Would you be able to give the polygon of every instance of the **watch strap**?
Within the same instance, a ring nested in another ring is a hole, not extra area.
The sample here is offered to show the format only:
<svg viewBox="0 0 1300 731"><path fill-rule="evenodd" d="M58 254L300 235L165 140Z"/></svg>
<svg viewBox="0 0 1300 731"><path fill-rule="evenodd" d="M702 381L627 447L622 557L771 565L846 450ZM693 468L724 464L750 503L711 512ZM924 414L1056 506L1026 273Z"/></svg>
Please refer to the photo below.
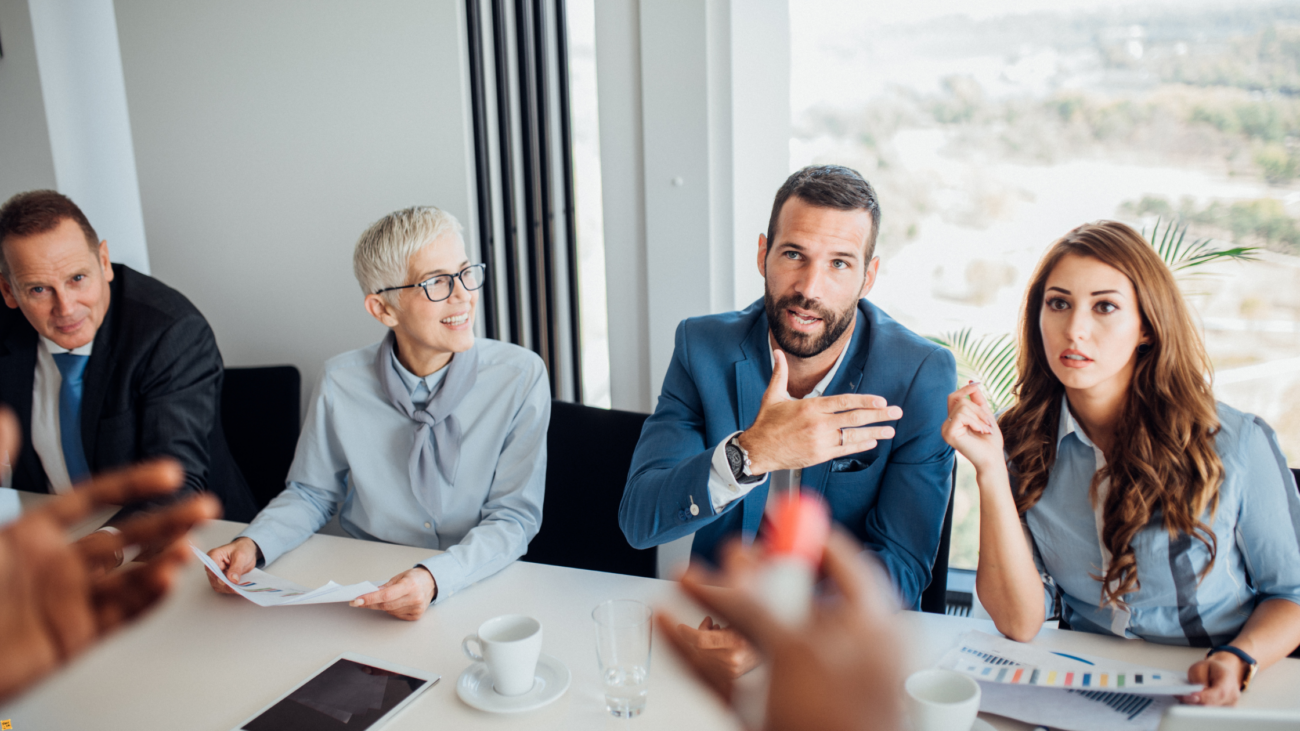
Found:
<svg viewBox="0 0 1300 731"><path fill-rule="evenodd" d="M739 434L732 436L727 442L725 447L728 457L728 461L733 477L737 483L744 485L752 484L760 481L763 477L753 475L750 470L751 466L749 456L739 442Z"/></svg>
<svg viewBox="0 0 1300 731"><path fill-rule="evenodd" d="M1245 674L1242 679L1241 688L1242 691L1246 690L1258 669L1258 662L1250 655L1240 648L1230 645L1222 645L1214 647L1207 652L1206 656L1207 658L1219 652L1226 652L1237 656L1247 667Z"/></svg>

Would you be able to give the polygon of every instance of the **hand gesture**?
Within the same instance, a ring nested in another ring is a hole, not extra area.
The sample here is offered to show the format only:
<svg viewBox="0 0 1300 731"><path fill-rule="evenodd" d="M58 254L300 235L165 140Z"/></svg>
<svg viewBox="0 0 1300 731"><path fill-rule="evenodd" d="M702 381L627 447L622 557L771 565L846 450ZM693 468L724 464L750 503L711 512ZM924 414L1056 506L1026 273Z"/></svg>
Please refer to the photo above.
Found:
<svg viewBox="0 0 1300 731"><path fill-rule="evenodd" d="M168 591L179 567L189 558L189 550L180 538L198 523L219 515L219 503L210 495L200 495L152 513L142 515L118 525L121 535L106 534L93 544L76 546L66 542L66 531L101 506L159 497L174 491L185 477L179 465L172 460L161 460L93 478L70 493L49 500L0 531L0 641L6 652L6 661L0 665L0 700L8 699L64 663L119 626L138 617ZM92 580L92 567L111 562L124 545L168 545L143 565ZM0 412L0 445L16 455L18 426L11 412Z"/></svg>
<svg viewBox="0 0 1300 731"><path fill-rule="evenodd" d="M256 567L260 554L260 550L254 541L246 537L240 537L229 543L211 550L207 554L217 565L231 582L238 584L246 573ZM210 586L219 593L232 594L237 593L209 571L205 570Z"/></svg>
<svg viewBox="0 0 1300 731"><path fill-rule="evenodd" d="M376 591L357 597L349 605L384 611L397 618L410 621L419 619L437 595L436 581L429 570L421 565L393 577Z"/></svg>
<svg viewBox="0 0 1300 731"><path fill-rule="evenodd" d="M879 440L893 438L895 431L891 426L873 427L868 425L902 418L902 408L888 405L883 397L861 394L849 394L801 399L792 399L787 392L788 369L783 351L774 350L772 377L753 425L739 436L740 444L750 456L752 472L757 475L783 469L803 468L874 448Z"/></svg>
<svg viewBox="0 0 1300 731"><path fill-rule="evenodd" d="M981 472L1004 461L1003 439L995 417L978 383L970 382L967 386L949 395L948 400L949 418L943 423L942 434L945 441L968 460Z"/></svg>
<svg viewBox="0 0 1300 731"><path fill-rule="evenodd" d="M722 574L713 576L697 568L690 568L681 580L681 589L694 600L726 620L770 661L771 670L764 729L775 731L815 728L824 731L849 731L863 728L864 719L875 719L878 728L897 728L901 719L900 700L903 696L903 679L899 670L901 651L890 602L892 591L860 556L860 546L841 530L831 534L822 562L823 569L842 595L816 606L810 623L796 630L781 623L768 612L753 589L763 559L759 545L744 547L737 541L724 548ZM712 664L702 660L674 629L673 619L664 612L655 617L661 633L703 682L730 704L732 683Z"/></svg>

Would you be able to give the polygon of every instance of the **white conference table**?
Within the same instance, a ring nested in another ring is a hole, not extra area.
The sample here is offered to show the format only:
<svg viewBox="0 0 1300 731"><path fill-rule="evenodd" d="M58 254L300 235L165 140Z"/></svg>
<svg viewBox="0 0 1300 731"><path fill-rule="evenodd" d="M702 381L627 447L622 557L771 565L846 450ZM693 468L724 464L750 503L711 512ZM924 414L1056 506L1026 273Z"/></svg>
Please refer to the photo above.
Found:
<svg viewBox="0 0 1300 731"><path fill-rule="evenodd" d="M654 642L647 711L635 720L615 719L605 711L595 654L591 610L606 598L632 598L675 611L683 621L698 622L702 614L680 596L671 582L519 562L430 609L419 622L404 622L379 612L339 604L261 608L237 596L214 594L197 562L191 562L164 603L139 622L119 632L26 695L0 708L0 719L11 719L17 731L40 729L226 730L231 728L343 652L356 652L438 673L443 678L384 728L395 731L441 729L670 729L739 729L739 725L703 687L697 684L662 642ZM544 651L564 662L573 674L568 693L545 709L515 715L493 715L467 707L455 694L456 677L471 663L461 652L460 641L485 619L505 613L525 613L540 619L544 628ZM382 582L429 555L421 549L318 534L268 568L275 574L313 588L331 579L345 584L366 580ZM1183 670L1203 652L1046 628L1034 642L1057 649L1109 656L1147 665ZM898 621L911 640L908 670L931 666L967 628L996 632L989 621L903 611ZM1260 675L1241 703L1241 707L1300 708L1300 660L1287 659ZM196 530L191 538L205 551L230 540L244 525L217 520ZM984 718L999 729L1029 729L1025 724L986 714Z"/></svg>

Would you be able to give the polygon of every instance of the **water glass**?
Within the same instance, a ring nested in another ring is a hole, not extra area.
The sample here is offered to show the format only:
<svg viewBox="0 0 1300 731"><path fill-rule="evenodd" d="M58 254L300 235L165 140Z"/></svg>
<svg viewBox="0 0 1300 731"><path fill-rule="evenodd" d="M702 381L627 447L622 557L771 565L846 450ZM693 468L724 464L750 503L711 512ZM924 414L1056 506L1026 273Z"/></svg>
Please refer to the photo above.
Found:
<svg viewBox="0 0 1300 731"><path fill-rule="evenodd" d="M598 657L604 688L607 710L616 717L628 718L640 715L645 709L648 686L652 632L651 609L646 605L634 600L609 600L597 606L592 614L595 623Z"/></svg>

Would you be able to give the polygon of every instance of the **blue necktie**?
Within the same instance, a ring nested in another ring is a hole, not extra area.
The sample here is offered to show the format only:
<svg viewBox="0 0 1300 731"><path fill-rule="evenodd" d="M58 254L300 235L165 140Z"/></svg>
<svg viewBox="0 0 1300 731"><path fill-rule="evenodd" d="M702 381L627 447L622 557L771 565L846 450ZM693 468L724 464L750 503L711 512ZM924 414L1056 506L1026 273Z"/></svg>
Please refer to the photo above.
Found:
<svg viewBox="0 0 1300 731"><path fill-rule="evenodd" d="M84 452L81 433L81 407L83 384L83 376L89 356L78 355L71 353L62 353L52 355L62 375L62 381L59 397L59 410L61 441L66 466L71 482L76 483L89 476L90 472Z"/></svg>

